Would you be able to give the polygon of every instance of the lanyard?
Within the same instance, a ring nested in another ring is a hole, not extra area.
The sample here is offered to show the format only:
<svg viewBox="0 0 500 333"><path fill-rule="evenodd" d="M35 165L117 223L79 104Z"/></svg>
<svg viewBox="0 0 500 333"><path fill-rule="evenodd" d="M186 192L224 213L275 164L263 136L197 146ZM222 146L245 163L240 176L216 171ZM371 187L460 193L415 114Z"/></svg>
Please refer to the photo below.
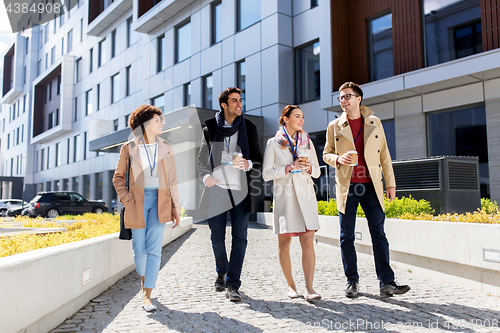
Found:
<svg viewBox="0 0 500 333"><path fill-rule="evenodd" d="M356 142L356 141L360 135L363 128L363 125L364 121L362 116L361 118L362 120L360 128L358 133L354 141L355 144Z"/></svg>
<svg viewBox="0 0 500 333"><path fill-rule="evenodd" d="M297 140L296 138L296 143L295 150L290 139L284 126L283 125L283 129L287 139L290 145L294 161L296 158L297 153L298 135L298 131L296 132L297 136L296 134Z"/></svg>
<svg viewBox="0 0 500 333"><path fill-rule="evenodd" d="M224 139L225 146L226 146L229 154L230 150L230 146L231 136L229 136L226 144L226 139Z"/></svg>
<svg viewBox="0 0 500 333"><path fill-rule="evenodd" d="M148 150L146 147L144 140L144 138L142 138L143 143L146 153L150 169L151 176L153 176L153 171L156 165L156 154L157 144L155 141L155 150L153 158L153 166L151 166Z"/></svg>

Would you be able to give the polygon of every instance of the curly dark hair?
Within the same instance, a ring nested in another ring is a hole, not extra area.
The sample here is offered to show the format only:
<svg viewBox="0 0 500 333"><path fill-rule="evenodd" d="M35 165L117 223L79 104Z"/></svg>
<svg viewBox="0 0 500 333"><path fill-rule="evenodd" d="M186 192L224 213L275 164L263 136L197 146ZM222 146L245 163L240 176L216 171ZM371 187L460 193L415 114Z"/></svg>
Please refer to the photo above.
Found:
<svg viewBox="0 0 500 333"><path fill-rule="evenodd" d="M134 131L137 127L141 126L146 122L152 119L156 113L159 117L163 117L162 111L158 108L152 105L142 105L137 108L130 114L128 122L128 126Z"/></svg>
<svg viewBox="0 0 500 333"><path fill-rule="evenodd" d="M229 94L233 93L237 93L241 95L242 92L241 89L240 89L236 87L231 87L222 91L219 96L219 100L220 110L223 111L222 104L223 103L228 104L228 98Z"/></svg>

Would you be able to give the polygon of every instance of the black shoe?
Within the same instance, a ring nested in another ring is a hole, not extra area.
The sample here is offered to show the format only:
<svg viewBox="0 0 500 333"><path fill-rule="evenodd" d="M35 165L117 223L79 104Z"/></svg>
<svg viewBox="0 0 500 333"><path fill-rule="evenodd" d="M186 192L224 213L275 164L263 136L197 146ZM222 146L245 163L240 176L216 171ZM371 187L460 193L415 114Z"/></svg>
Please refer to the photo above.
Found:
<svg viewBox="0 0 500 333"><path fill-rule="evenodd" d="M224 291L225 289L225 275L218 275L218 276L214 284L215 291L220 292Z"/></svg>
<svg viewBox="0 0 500 333"><path fill-rule="evenodd" d="M407 292L411 289L408 285L401 285L395 284L397 283L393 281L385 283L381 286L380 291L380 296L381 298L392 297L394 293L395 294L403 294Z"/></svg>
<svg viewBox="0 0 500 333"><path fill-rule="evenodd" d="M359 285L357 282L353 281L349 281L347 285L347 287L345 291L345 296L349 298L354 298L358 296L359 286Z"/></svg>
<svg viewBox="0 0 500 333"><path fill-rule="evenodd" d="M230 285L230 286L226 288L226 298L230 299L232 301L241 301L241 296L239 292L237 287L233 285Z"/></svg>

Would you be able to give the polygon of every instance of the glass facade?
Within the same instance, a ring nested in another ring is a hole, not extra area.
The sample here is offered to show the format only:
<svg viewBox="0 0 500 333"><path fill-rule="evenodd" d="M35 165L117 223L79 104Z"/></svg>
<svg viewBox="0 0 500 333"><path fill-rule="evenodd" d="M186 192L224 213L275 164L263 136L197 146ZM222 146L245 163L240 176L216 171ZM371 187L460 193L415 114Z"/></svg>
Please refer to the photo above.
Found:
<svg viewBox="0 0 500 333"><path fill-rule="evenodd" d="M238 31L242 30L254 24L259 21L260 21L261 17L261 0L238 0Z"/></svg>
<svg viewBox="0 0 500 333"><path fill-rule="evenodd" d="M191 56L191 25L190 21L176 28L176 63L183 61Z"/></svg>
<svg viewBox="0 0 500 333"><path fill-rule="evenodd" d="M242 91L241 95L242 101L242 112L246 111L246 68L245 61L244 61L237 63L237 87Z"/></svg>
<svg viewBox="0 0 500 333"><path fill-rule="evenodd" d="M206 109L212 109L213 107L213 77L214 76L210 75L203 78L203 107Z"/></svg>
<svg viewBox="0 0 500 333"><path fill-rule="evenodd" d="M297 49L295 50L296 62L296 96L297 104L318 99L320 98L320 45L318 41Z"/></svg>
<svg viewBox="0 0 500 333"><path fill-rule="evenodd" d="M151 105L158 107L163 113L164 109L164 94L157 96L151 99ZM127 122L128 124L128 121Z"/></svg>
<svg viewBox="0 0 500 333"><path fill-rule="evenodd" d="M482 52L481 27L481 12L479 0L423 0L424 23L425 53L424 59L427 66L431 66L477 53Z"/></svg>
<svg viewBox="0 0 500 333"><path fill-rule="evenodd" d="M219 43L222 39L222 22L223 24L222 16L223 12L222 11L222 3L221 1L217 1L213 3L212 3L211 7L212 13L212 44Z"/></svg>
<svg viewBox="0 0 500 333"><path fill-rule="evenodd" d="M460 156L477 156L479 159L479 172L481 193L481 197L490 198L489 181L488 156L487 135L485 105L477 105L454 110L428 114L427 119L428 151L430 156L441 156L445 155Z"/></svg>
<svg viewBox="0 0 500 333"><path fill-rule="evenodd" d="M390 13L368 21L369 33L369 42L370 74L370 80L374 81L393 76L393 51L392 28L392 14Z"/></svg>

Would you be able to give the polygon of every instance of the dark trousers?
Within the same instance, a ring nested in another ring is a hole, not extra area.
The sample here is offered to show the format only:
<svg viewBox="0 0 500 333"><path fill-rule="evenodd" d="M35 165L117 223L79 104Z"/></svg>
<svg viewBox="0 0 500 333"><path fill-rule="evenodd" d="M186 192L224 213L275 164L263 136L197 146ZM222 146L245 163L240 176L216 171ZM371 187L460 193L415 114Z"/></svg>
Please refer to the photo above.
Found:
<svg viewBox="0 0 500 333"><path fill-rule="evenodd" d="M349 189L349 194L347 200L345 214L339 213L340 229L340 243L342 260L345 274L348 281L356 282L360 281L357 269L357 258L354 244L355 238L355 234L356 212L359 203L365 213L372 241L374 258L377 276L381 285L388 282L394 281L394 272L390 266L389 253L389 244L384 231L385 214L382 209L378 200L373 184L351 183Z"/></svg>
<svg viewBox="0 0 500 333"><path fill-rule="evenodd" d="M241 284L240 278L245 254L247 245L247 232L249 221L249 213L245 208L242 200L232 208L228 210L231 218L231 232L232 240L230 256L228 261L225 243L227 210L208 219L211 232L211 236L212 246L215 258L216 270L219 275L226 275L226 287L233 285L239 288Z"/></svg>

